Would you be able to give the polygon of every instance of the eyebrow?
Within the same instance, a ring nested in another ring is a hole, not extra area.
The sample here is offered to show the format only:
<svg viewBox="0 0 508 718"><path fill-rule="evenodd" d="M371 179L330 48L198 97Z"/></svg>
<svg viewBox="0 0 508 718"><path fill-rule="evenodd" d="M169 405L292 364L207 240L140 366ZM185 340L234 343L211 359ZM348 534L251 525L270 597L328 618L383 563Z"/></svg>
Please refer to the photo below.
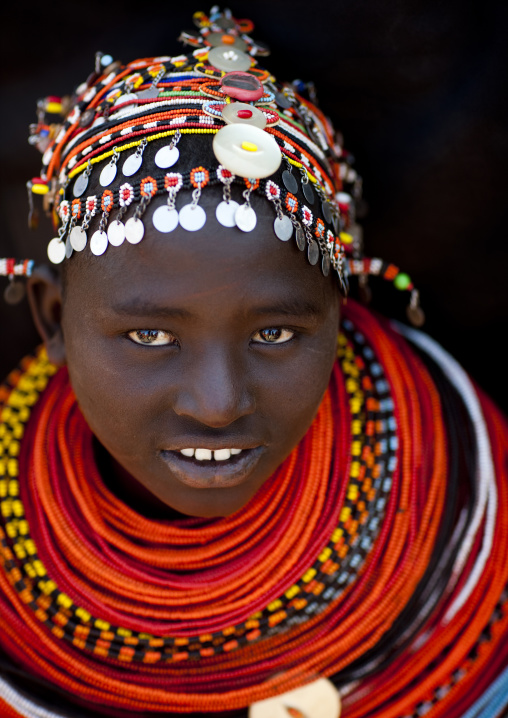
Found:
<svg viewBox="0 0 508 718"><path fill-rule="evenodd" d="M190 311L183 308L173 307L135 298L112 306L113 311L118 314L128 316L143 316L162 317L177 319L190 319L195 315ZM261 316L271 315L296 316L311 316L316 317L322 315L323 309L309 301L297 299L290 300L277 300L270 304L254 306L250 313Z"/></svg>

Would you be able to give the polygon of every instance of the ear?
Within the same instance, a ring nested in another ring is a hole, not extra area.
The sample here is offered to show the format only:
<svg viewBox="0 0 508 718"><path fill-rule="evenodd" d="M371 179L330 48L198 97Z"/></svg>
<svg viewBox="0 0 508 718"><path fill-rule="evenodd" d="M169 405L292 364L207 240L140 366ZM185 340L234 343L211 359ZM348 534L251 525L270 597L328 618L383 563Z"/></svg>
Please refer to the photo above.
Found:
<svg viewBox="0 0 508 718"><path fill-rule="evenodd" d="M62 291L60 279L54 271L47 266L41 265L35 269L27 284L27 294L32 315L37 329L45 345L49 360L58 366L66 364L65 345L61 326L62 304Z"/></svg>

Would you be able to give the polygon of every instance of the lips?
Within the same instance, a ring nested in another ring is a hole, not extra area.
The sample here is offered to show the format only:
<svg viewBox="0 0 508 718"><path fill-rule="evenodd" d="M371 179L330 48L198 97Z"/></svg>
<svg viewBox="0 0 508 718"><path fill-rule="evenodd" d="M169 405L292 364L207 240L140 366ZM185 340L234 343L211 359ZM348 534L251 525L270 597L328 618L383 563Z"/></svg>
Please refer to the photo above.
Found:
<svg viewBox="0 0 508 718"><path fill-rule="evenodd" d="M214 460L214 455L217 451L219 457L224 456L227 449L218 448L206 450L200 449L194 450L194 456L185 456L191 450L160 450L160 457L168 467L176 479L188 487L200 489L215 488L228 488L236 486L246 481L257 465L266 449L265 445L252 448L244 448L234 453L229 448L230 458ZM211 458L202 453L207 451L211 453Z"/></svg>

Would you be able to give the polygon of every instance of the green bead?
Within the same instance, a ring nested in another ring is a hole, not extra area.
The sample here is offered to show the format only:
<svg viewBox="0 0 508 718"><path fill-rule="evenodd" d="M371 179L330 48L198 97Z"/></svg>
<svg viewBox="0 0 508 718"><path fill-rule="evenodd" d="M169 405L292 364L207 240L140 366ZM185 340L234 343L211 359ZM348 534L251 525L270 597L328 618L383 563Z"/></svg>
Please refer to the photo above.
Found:
<svg viewBox="0 0 508 718"><path fill-rule="evenodd" d="M410 276L404 273L399 273L394 281L394 286L399 290L405 290L410 286L411 282Z"/></svg>

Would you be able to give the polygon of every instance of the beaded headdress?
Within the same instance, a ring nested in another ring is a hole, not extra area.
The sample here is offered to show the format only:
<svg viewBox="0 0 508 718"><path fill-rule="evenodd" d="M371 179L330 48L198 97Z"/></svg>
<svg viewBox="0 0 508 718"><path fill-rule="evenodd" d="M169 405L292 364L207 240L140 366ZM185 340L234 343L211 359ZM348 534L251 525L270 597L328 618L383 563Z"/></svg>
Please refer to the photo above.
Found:
<svg viewBox="0 0 508 718"><path fill-rule="evenodd" d="M370 273L393 281L397 288L411 291L410 319L419 324L418 294L407 275L382 260L365 258L355 208L361 196L361 181L331 124L316 105L313 85L299 81L281 85L257 60L269 54L267 47L251 38L252 21L235 19L230 12L213 7L208 16L201 12L194 13L195 31L181 33L180 40L193 49L187 54L147 58L123 64L97 52L95 71L77 88L72 98L46 97L38 103L38 123L31 126L30 142L44 154L41 175L27 183L33 211L32 194L43 195L45 209L52 214L58 234L48 245L48 257L55 265L88 248L96 256L126 241L136 245L145 235L144 213L154 196L166 196L167 202L157 208L150 219L156 231L169 235L178 225L191 232L201 229L208 218L199 203L202 191L213 184L222 188L222 200L217 203L214 221L248 234L255 228L257 219L251 200L252 193L262 194L274 205L274 234L281 241L294 240L311 265L319 265L323 274L336 273L343 293L347 295L349 275L358 275L362 285ZM0 273L11 277L30 274L34 263L5 260L0 261ZM199 144L201 162L192 164L191 145ZM12 282L6 297L15 300L19 294ZM191 201L180 199L182 190L192 191ZM94 232L89 229L93 218L100 220Z"/></svg>

